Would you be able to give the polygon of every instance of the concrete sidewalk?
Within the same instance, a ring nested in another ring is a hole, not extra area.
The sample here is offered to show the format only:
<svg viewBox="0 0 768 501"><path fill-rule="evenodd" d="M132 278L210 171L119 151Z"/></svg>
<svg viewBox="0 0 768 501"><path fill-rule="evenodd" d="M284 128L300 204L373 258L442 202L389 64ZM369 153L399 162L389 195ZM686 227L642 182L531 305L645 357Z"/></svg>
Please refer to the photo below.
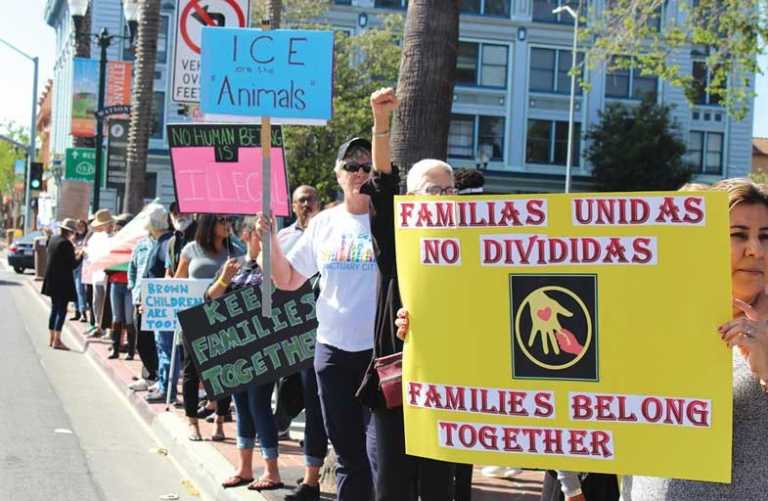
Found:
<svg viewBox="0 0 768 501"><path fill-rule="evenodd" d="M223 489L220 482L232 475L237 463L237 450L235 444L236 428L235 423L225 423L225 442L214 442L210 440L214 425L201 422L200 427L204 439L201 443L188 441L188 431L183 409L171 407L167 412L164 404L147 404L144 399L145 392L133 392L127 388L141 372L141 363L137 354L133 361L124 360L124 354L118 359L111 360L107 358L111 344L108 339L92 339L84 336L89 324L68 320L65 329L70 347L74 349L82 349L105 373L165 445L164 449L158 450L157 454L168 454L181 464L192 476L191 485L186 486L187 492L205 499L214 499L218 501L251 500L281 501L303 475L303 451L299 443L303 436L303 414L292 423L291 439L280 441L280 470L285 489L261 493L247 490L245 486L232 489ZM479 467L474 468L472 501L506 500L517 501L534 501L540 498L543 476L542 472L526 471L511 480L488 479L479 475ZM334 485L322 485L322 500L335 500ZM39 293L42 283L27 272L24 277L27 284ZM254 459L255 477L259 477L261 461L257 451Z"/></svg>

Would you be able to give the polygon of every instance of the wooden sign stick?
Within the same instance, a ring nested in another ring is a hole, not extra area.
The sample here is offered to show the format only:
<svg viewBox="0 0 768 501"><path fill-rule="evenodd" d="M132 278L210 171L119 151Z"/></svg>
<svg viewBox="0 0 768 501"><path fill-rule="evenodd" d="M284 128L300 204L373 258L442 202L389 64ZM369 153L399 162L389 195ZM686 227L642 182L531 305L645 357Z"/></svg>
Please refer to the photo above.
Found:
<svg viewBox="0 0 768 501"><path fill-rule="evenodd" d="M261 123L262 174L262 213L270 223L270 229L272 224L271 205L271 120L269 116L261 116ZM268 231L262 238L262 250L263 278L261 286L262 300L262 316L271 318L272 312L272 299L271 260L271 235ZM266 19L262 21L262 30L266 31L270 30L270 21Z"/></svg>

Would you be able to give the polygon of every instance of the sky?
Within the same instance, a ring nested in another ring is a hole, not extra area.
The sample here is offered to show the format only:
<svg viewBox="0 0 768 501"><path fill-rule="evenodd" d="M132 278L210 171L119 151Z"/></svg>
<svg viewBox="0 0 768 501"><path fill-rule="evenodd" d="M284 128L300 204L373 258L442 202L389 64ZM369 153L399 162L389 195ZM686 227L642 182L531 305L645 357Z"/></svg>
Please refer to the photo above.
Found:
<svg viewBox="0 0 768 501"><path fill-rule="evenodd" d="M0 18L0 38L14 45L24 52L40 58L38 88L38 96L42 93L46 80L52 77L55 52L54 30L45 23L43 16L46 0L0 0L3 14ZM11 120L28 127L30 122L32 91L32 63L4 45L0 44L0 123ZM753 137L768 137L768 75L759 75L757 79L757 98L755 104L755 116ZM768 73L768 55L761 57L761 68Z"/></svg>
<svg viewBox="0 0 768 501"><path fill-rule="evenodd" d="M38 97L42 94L46 80L52 78L55 53L54 30L46 24L43 18L45 0L0 0L3 13L0 17L0 38L28 54L39 57ZM12 120L28 128L31 120L33 63L0 42L0 122Z"/></svg>

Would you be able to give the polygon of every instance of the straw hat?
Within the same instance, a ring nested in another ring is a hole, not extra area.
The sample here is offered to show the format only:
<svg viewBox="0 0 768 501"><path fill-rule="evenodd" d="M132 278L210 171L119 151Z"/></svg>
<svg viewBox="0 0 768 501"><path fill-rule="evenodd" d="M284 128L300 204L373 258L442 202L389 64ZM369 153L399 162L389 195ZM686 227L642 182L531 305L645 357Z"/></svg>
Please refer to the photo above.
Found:
<svg viewBox="0 0 768 501"><path fill-rule="evenodd" d="M70 218L66 218L60 222L59 227L61 229L69 231L73 233L77 233L77 223L74 219Z"/></svg>
<svg viewBox="0 0 768 501"><path fill-rule="evenodd" d="M115 221L110 210L108 209L99 209L94 215L93 220L91 223L91 228L99 228L114 223Z"/></svg>

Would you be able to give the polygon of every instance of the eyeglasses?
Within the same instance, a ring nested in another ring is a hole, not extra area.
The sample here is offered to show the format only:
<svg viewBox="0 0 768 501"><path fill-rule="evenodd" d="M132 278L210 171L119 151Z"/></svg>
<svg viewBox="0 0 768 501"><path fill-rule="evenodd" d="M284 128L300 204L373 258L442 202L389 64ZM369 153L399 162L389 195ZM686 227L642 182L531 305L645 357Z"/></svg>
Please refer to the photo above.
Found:
<svg viewBox="0 0 768 501"><path fill-rule="evenodd" d="M345 163L342 165L342 169L348 172L353 173L357 173L361 168L365 174L370 173L372 169L372 163L368 162L369 163Z"/></svg>
<svg viewBox="0 0 768 501"><path fill-rule="evenodd" d="M438 185L432 184L427 184L420 189L417 193L419 194L438 195L455 195L458 191L455 187L442 187Z"/></svg>

